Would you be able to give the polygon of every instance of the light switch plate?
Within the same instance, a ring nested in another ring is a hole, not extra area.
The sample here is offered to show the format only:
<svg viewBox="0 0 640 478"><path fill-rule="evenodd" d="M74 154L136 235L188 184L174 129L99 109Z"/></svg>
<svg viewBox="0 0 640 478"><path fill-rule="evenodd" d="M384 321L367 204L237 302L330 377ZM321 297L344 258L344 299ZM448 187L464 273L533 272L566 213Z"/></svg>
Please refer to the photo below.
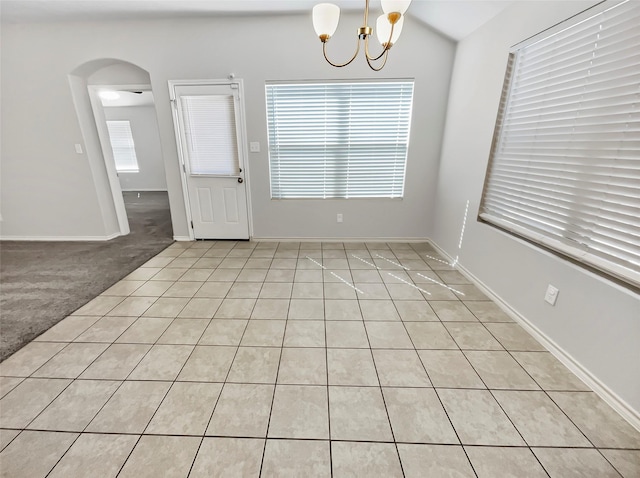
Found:
<svg viewBox="0 0 640 478"><path fill-rule="evenodd" d="M82 154L83 152L82 145L80 144L75 144L74 146L77 154Z"/></svg>

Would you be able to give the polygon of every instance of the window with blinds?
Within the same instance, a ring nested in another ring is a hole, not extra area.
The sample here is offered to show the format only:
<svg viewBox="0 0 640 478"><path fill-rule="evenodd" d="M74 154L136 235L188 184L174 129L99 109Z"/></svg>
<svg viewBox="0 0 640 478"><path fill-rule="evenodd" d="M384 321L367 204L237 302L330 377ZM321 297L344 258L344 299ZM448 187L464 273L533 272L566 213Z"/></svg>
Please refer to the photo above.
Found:
<svg viewBox="0 0 640 478"><path fill-rule="evenodd" d="M180 96L181 107L184 123L184 135L188 150L189 174L194 175L237 175L239 171L239 160L236 131L235 104L234 95L218 94L216 95L206 95Z"/></svg>
<svg viewBox="0 0 640 478"><path fill-rule="evenodd" d="M296 84L268 83L266 87L267 116L272 199L296 198L399 198L403 196L405 172L408 149L413 95L413 81L376 81L362 82L300 83Z"/></svg>
<svg viewBox="0 0 640 478"><path fill-rule="evenodd" d="M479 215L481 219L634 285L640 285L640 3L628 1L620 3L607 2L559 26L551 33L541 34L514 48L510 58Z"/></svg>
<svg viewBox="0 0 640 478"><path fill-rule="evenodd" d="M110 142L112 149L117 173L118 172L137 173L139 170L130 124L130 122L125 120L108 120L107 125Z"/></svg>

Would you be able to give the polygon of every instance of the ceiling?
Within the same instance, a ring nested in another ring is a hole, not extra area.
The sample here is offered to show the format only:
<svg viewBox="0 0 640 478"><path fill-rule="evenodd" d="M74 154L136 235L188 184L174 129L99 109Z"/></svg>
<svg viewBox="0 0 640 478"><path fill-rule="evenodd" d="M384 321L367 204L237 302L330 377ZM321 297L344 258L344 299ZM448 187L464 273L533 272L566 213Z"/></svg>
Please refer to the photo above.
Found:
<svg viewBox="0 0 640 478"><path fill-rule="evenodd" d="M219 15L310 12L313 6L323 0L0 0L2 22L11 23L54 21L88 21L186 17L197 15L215 14ZM460 40L471 33L515 1L513 0L413 0L408 14L454 40ZM364 0L331 0L345 10L355 11L364 9ZM372 0L371 6L374 19L380 9L379 0Z"/></svg>
<svg viewBox="0 0 640 478"><path fill-rule="evenodd" d="M110 99L100 98L103 107L118 107L141 106L149 106L154 104L152 92L147 90L143 91L137 90L122 90L117 88L111 89L106 88L99 91L109 90L110 91L114 91L118 94L118 98Z"/></svg>

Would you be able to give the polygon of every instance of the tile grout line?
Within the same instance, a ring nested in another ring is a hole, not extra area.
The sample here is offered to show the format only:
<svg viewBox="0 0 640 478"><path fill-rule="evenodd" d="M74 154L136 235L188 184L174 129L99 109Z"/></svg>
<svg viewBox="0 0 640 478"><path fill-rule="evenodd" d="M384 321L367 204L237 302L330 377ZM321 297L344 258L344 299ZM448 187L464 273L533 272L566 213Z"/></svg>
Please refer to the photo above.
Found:
<svg viewBox="0 0 640 478"><path fill-rule="evenodd" d="M277 369L276 370L276 375L274 381L274 386L270 409L269 413L269 417L267 423L267 428L265 434L264 442L259 472L258 476L261 476L264 464L264 461L266 453L266 448L268 443L269 437L269 432L273 410L275 403L275 399L277 388L279 373L282 361L282 357L284 348L284 341L288 322L289 308L287 311L287 317L285 320L285 329L284 329L281 343ZM276 251L280 243L278 242L276 247ZM290 302L289 305L290 308Z"/></svg>
<svg viewBox="0 0 640 478"><path fill-rule="evenodd" d="M451 427L454 432L462 450L475 476L478 476L474 466L465 448L462 444L458 431L454 425L447 410L446 409L439 394L438 393L436 388L422 359L418 353L418 350L411 335L406 327L406 322L400 318L404 328L414 348L414 351L427 377L433 388L436 397ZM431 308L428 301L425 297L425 304ZM395 301L393 301L396 312L400 315L397 309ZM439 316L434 312L440 323L442 323ZM449 331L444 327L447 332ZM458 344L454 340L454 343Z"/></svg>
<svg viewBox="0 0 640 478"><path fill-rule="evenodd" d="M191 352L176 375L176 376L162 398L146 425L145 428L139 436L138 439L130 451L127 457L123 462L117 474L118 476L124 468L126 464L136 448L138 444L144 435L144 433L148 428L153 419L164 402L170 391L173 387L178 377L186 364L189 360L195 350L196 345L193 345ZM154 346L159 345L158 342L164 335L171 326L174 323L178 320L177 316L181 313L189 302L182 308L164 330L158 337L153 345L149 349L143 358L152 350ZM140 363L139 361L137 366L132 369L127 378L130 376ZM206 330L207 326L203 331L200 337L196 343L202 338L202 336ZM187 268L187 271L191 269L192 268ZM185 274L183 274L179 277L181 277ZM175 283L178 281L174 281L174 285ZM204 438L204 432L203 435ZM195 455L194 458L195 461Z"/></svg>
<svg viewBox="0 0 640 478"><path fill-rule="evenodd" d="M223 392L233 365L237 356L240 344L248 326L250 320L247 320L245 327L236 347L235 348L234 356L230 362L225 378L217 397L206 425L202 436L192 459L187 476L191 475L191 473L196 462L201 448L204 441L207 436L207 432L216 409ZM211 324L218 310L222 305L224 298L223 298L213 314L210 324ZM198 342L199 342L206 331L205 329ZM224 297L228 296L228 290Z"/></svg>
<svg viewBox="0 0 640 478"><path fill-rule="evenodd" d="M329 441L328 445L329 449L329 455L330 477L333 478L334 474L332 442L333 444L331 428L331 417L330 406L331 408L330 393L329 367L328 352L329 348L328 345L327 322L324 280L324 275L323 277L322 285L323 295L323 317L325 362L326 382L327 415L328 425L328 437Z"/></svg>
<svg viewBox="0 0 640 478"><path fill-rule="evenodd" d="M522 435L519 429L516 427L511 418L506 412L498 401L493 394L491 389L487 385L485 381L470 361L464 352L447 327L445 325L445 328L458 347L458 349L461 353L467 362L474 371L480 380L484 385L491 396L495 402L499 407L528 448L537 461L539 461L535 455L531 450L531 448L527 442ZM504 346L483 324L479 321L483 326L484 329L506 350ZM475 471L475 467L473 467L473 464L468 456L464 444L463 448L468 459ZM458 298L461 303L468 309L462 300ZM436 389L436 393L441 401L441 399ZM542 468L548 476L548 474L544 468ZM442 405L444 409L444 404L442 404ZM445 412L448 414L445 408ZM470 311L472 314L474 313ZM457 429L456 432L457 435Z"/></svg>
<svg viewBox="0 0 640 478"><path fill-rule="evenodd" d="M369 351L378 382L378 387L383 403L390 431L401 472L403 477L405 477L405 473L404 468L398 447L396 440L394 431L385 397L379 375L369 335L369 332L366 326L360 303L360 299L356 293L356 299L358 302L362 318L363 325L369 346ZM384 287L387 289L387 293L389 293L385 283L383 282Z"/></svg>
<svg viewBox="0 0 640 478"><path fill-rule="evenodd" d="M475 476L478 477L478 474L473 463L470 458L467 451L460 438L459 433L452 421L450 415L445 406L434 384L424 363L424 362L420 356L411 336L408 332L405 324L405 329L411 341L414 346L415 351L426 375L430 382L433 387L434 393L437 398L440 405L445 414L450 425L454 432L462 450ZM436 312L436 317L440 318ZM442 323L441 319L439 323Z"/></svg>

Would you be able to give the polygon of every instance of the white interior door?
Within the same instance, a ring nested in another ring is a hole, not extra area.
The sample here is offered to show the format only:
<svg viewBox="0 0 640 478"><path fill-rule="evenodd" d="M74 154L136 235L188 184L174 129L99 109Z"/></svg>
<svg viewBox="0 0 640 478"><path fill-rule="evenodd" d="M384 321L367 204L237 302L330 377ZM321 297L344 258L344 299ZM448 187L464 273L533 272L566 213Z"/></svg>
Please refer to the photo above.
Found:
<svg viewBox="0 0 640 478"><path fill-rule="evenodd" d="M195 239L249 239L249 234L244 160L245 150L242 135L243 130L239 83L231 82L227 84L173 84L172 93L176 124L190 210L191 222Z"/></svg>

